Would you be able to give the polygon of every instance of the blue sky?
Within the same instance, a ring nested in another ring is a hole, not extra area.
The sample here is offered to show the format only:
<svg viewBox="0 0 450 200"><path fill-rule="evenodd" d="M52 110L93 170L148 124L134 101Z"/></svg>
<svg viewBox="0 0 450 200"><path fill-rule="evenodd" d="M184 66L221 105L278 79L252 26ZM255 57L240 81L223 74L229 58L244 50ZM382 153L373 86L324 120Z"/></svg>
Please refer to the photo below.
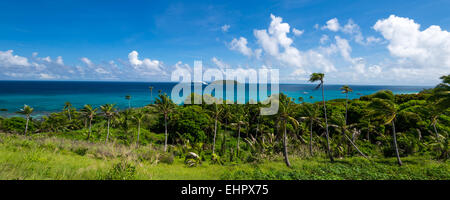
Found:
<svg viewBox="0 0 450 200"><path fill-rule="evenodd" d="M309 0L287 1L108 1L18 1L0 1L0 80L109 80L132 81L169 81L172 70L179 68L191 69L195 60L202 60L205 68L231 68L244 71L249 69L268 68L280 69L280 82L305 83L310 72L325 72L328 83L349 84L432 85L439 82L438 76L450 73L450 14L450 1L350 1L346 0L334 1Z"/></svg>

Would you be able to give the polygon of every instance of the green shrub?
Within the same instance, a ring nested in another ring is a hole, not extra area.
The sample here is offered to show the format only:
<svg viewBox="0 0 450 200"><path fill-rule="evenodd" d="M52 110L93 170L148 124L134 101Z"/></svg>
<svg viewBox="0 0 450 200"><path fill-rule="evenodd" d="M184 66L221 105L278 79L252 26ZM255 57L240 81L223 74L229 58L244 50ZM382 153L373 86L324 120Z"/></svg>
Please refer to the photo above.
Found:
<svg viewBox="0 0 450 200"><path fill-rule="evenodd" d="M102 174L99 175L98 179L105 180L130 180L135 178L136 171L136 167L131 163L127 161L122 161L113 165L106 173Z"/></svg>
<svg viewBox="0 0 450 200"><path fill-rule="evenodd" d="M159 162L167 164L173 164L174 160L174 155L171 153L162 153L159 157Z"/></svg>
<svg viewBox="0 0 450 200"><path fill-rule="evenodd" d="M87 152L89 149L85 147L79 147L72 149L73 152L81 156L84 156Z"/></svg>

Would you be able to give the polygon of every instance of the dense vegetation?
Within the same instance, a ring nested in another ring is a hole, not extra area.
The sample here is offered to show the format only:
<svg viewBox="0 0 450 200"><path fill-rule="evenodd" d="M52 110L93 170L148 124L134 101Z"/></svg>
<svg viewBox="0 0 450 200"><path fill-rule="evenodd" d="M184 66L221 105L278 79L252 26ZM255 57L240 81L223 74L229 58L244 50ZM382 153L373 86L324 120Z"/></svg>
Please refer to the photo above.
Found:
<svg viewBox="0 0 450 200"><path fill-rule="evenodd" d="M355 99L338 99L307 104L301 99L292 99L281 93L271 98L280 102L277 115L267 116L258 115L263 104L227 104L175 105L166 94L159 93L158 98L145 107L119 110L112 104L106 104L98 108L88 105L78 110L68 102L63 106L63 111L37 119L32 118L33 109L26 105L20 112L26 117L0 118L0 156L0 179L26 178L77 179L184 179L383 179L450 179L449 153L450 108L450 76L443 76L441 84L432 89L415 94L394 95L391 91L382 91ZM324 75L313 73L310 81L319 83L317 88L323 91ZM350 87L342 86L343 98L352 91ZM181 169L179 176L163 175ZM126 100L132 101L132 96L125 96ZM281 161L289 167L281 167ZM47 168L51 163L54 168Z"/></svg>

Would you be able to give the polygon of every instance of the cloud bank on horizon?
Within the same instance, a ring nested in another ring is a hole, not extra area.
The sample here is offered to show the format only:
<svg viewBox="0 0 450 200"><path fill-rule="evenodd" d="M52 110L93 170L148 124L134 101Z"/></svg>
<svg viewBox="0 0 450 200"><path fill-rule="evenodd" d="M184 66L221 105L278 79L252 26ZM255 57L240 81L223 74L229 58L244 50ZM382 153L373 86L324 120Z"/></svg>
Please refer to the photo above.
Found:
<svg viewBox="0 0 450 200"><path fill-rule="evenodd" d="M222 59L220 53L208 52L207 57L196 58L172 61L173 59L166 61L142 51L131 49L127 53L112 59L99 59L91 55L85 55L81 52L74 56L78 58L69 62L61 55L53 56L40 56L41 52L34 52L30 55L19 54L17 49L11 49L3 45L0 50L0 80L111 80L134 81L169 81L172 69L183 68L191 70L189 63L199 60L203 60L205 68L216 68L220 69L231 68L243 73L248 69L267 68L280 68L280 82L305 83L311 72L323 72L331 83L350 84L380 84L427 85L439 83L439 76L450 74L450 33L437 25L423 27L413 19L406 16L398 16L394 14L380 18L372 23L369 30L363 30L354 19L335 17L318 22L312 27L302 26L300 22L293 26L280 15L268 13L266 18L270 21L265 28L249 27L245 30L235 30L232 23L224 23L216 28L224 37L215 39L219 41L217 48L225 49L231 56ZM243 32L252 32L244 36Z"/></svg>

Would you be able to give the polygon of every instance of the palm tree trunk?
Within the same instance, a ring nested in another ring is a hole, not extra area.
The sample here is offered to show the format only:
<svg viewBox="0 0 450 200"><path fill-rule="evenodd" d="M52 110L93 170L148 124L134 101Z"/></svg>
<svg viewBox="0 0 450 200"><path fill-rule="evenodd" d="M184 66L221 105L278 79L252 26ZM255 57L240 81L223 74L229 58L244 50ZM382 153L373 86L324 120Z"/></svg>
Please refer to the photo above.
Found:
<svg viewBox="0 0 450 200"><path fill-rule="evenodd" d="M88 141L90 139L91 133L92 119L90 119L89 122L89 131L87 139Z"/></svg>
<svg viewBox="0 0 450 200"><path fill-rule="evenodd" d="M310 155L313 156L312 149L312 144L313 134L312 132L313 128L312 130L313 126L313 120L311 120L310 125L310 144L309 145Z"/></svg>
<svg viewBox="0 0 450 200"><path fill-rule="evenodd" d="M223 133L223 140L221 146L221 151L222 155L225 155L226 151L226 129L228 125L228 122L226 118L225 123L225 125Z"/></svg>
<svg viewBox="0 0 450 200"><path fill-rule="evenodd" d="M140 121L138 121L138 129L137 142L137 146L139 146L139 142L140 132L141 128L140 127Z"/></svg>
<svg viewBox="0 0 450 200"><path fill-rule="evenodd" d="M26 122L25 133L24 132L25 136L27 136L27 132L29 123L29 118L31 117L27 116L26 118Z"/></svg>
<svg viewBox="0 0 450 200"><path fill-rule="evenodd" d="M71 121L71 117L70 108L68 110L69 121Z"/></svg>
<svg viewBox="0 0 450 200"><path fill-rule="evenodd" d="M288 155L287 144L287 134L286 121L284 124L283 144L284 149L283 153L285 160L286 165L289 167L291 166L291 165L289 161Z"/></svg>
<svg viewBox="0 0 450 200"><path fill-rule="evenodd" d="M131 101L129 100L128 99L129 103L129 110L131 107Z"/></svg>
<svg viewBox="0 0 450 200"><path fill-rule="evenodd" d="M326 127L326 132L327 148L327 152L331 162L334 162L334 158L333 158L330 146L329 137L328 126L327 117L326 106L324 96L324 85L322 82L322 96L324 112Z"/></svg>
<svg viewBox="0 0 450 200"><path fill-rule="evenodd" d="M167 123L167 115L165 115L165 139L164 150L166 153L167 149L167 142L168 138Z"/></svg>
<svg viewBox="0 0 450 200"><path fill-rule="evenodd" d="M260 120L258 116L258 121L256 131L255 138L258 138L258 133L260 124Z"/></svg>
<svg viewBox="0 0 450 200"><path fill-rule="evenodd" d="M217 114L215 117L214 135L213 142L213 148L212 152L214 155L215 151L215 145L216 141L217 127Z"/></svg>
<svg viewBox="0 0 450 200"><path fill-rule="evenodd" d="M393 139L395 151L398 163L401 167L402 164L402 161L401 161L398 148L397 143L396 134L394 120L392 120L393 134Z"/></svg>
<svg viewBox="0 0 450 200"><path fill-rule="evenodd" d="M240 135L240 131L241 127L239 123L238 126L238 132L237 145L237 149L236 154L239 158L239 148L240 150L239 145Z"/></svg>
<svg viewBox="0 0 450 200"><path fill-rule="evenodd" d="M346 102L345 111L346 109L345 118L345 123L347 126L347 122L348 108L348 91L346 94Z"/></svg>
<svg viewBox="0 0 450 200"><path fill-rule="evenodd" d="M344 131L343 134L344 136L351 144L364 158L369 159L365 154L361 151L360 150L354 143L345 133Z"/></svg>
<svg viewBox="0 0 450 200"><path fill-rule="evenodd" d="M105 142L105 144L107 144L109 136L110 130L110 120L108 117L107 126L107 136Z"/></svg>

